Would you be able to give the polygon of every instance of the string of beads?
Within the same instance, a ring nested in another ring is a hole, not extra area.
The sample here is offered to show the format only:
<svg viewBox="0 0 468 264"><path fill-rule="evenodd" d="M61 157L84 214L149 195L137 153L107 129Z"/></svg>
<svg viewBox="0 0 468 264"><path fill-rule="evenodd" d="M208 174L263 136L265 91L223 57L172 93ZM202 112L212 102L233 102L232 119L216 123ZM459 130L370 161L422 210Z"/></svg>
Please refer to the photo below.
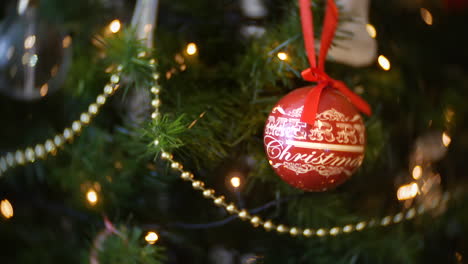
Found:
<svg viewBox="0 0 468 264"><path fill-rule="evenodd" d="M310 237L315 236L319 237L340 235L363 230L367 228L378 226L386 226L399 223L406 220L410 220L419 215L423 214L428 210L432 210L445 203L449 198L448 192L444 194L441 199L434 199L428 209L423 204L416 207L412 207L408 209L395 214L386 216L379 219L373 219L345 225L328 228L327 227L311 228L304 228L276 223L270 219L263 219L258 215L249 213L247 209L238 208L234 203L227 201L223 195L216 195L215 190L206 187L203 181L195 179L193 173L183 169L183 164L175 160L172 153L164 151L161 154L161 158L169 162L172 169L180 174L181 179L190 183L193 189L202 193L204 198L212 200L215 205L224 208L230 215L237 215L242 221L249 221L253 227L262 227L267 231L274 231L281 234L288 234L293 237ZM160 115L159 107L162 105L159 96L162 87L158 84L159 74L153 74L154 84L151 88L151 92L153 96L151 103L155 111L151 115L151 119L158 119ZM159 140L155 139L153 143L159 146Z"/></svg>
<svg viewBox="0 0 468 264"><path fill-rule="evenodd" d="M79 136L83 128L89 125L93 119L98 113L101 107L106 103L107 99L111 96L118 90L120 81L120 74L122 70L122 66L117 66L117 72L112 74L109 81L105 86L102 93L97 96L95 102L90 104L87 111L80 114L80 118L77 120L72 122L71 126L64 129L62 133L59 133L41 143L11 152L9 152L0 157L0 177L5 174L6 171L17 166L32 163L39 159L45 159L50 155L54 156L66 143L72 143L75 138Z"/></svg>

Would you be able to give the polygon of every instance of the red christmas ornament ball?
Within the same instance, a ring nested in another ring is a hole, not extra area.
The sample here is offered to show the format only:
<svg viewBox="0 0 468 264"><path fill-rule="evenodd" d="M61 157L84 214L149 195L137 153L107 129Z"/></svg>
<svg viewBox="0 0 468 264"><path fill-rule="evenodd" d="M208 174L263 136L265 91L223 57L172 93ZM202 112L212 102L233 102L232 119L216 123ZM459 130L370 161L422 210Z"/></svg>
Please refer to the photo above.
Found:
<svg viewBox="0 0 468 264"><path fill-rule="evenodd" d="M322 92L317 112L315 124L311 125L300 121L306 96L313 87L309 86L294 90L281 99L272 110L267 120L264 132L264 145L270 164L278 175L287 183L297 188L308 191L324 191L335 187L346 181L360 166L363 160L366 140L365 127L361 116L348 99L335 89L325 88Z"/></svg>

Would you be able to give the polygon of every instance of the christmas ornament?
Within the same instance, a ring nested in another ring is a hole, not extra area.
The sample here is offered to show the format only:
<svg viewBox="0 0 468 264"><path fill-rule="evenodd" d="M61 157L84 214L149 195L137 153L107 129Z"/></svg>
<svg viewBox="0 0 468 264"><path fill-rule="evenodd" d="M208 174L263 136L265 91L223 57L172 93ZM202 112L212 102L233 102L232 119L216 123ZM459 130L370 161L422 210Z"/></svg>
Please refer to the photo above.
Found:
<svg viewBox="0 0 468 264"><path fill-rule="evenodd" d="M341 32L349 32L352 34L346 38L336 39L335 41L328 54L329 60L356 67L360 67L367 66L375 62L375 59L377 55L377 45L374 35L372 38L366 29L366 27L374 27L369 24L368 11L369 13L369 0L342 0L338 2L344 14L353 18L340 23L338 31Z"/></svg>
<svg viewBox="0 0 468 264"><path fill-rule="evenodd" d="M261 25L261 20L265 18L268 12L264 2L260 0L241 0L240 5L241 10L246 19L244 22L245 24L241 26L241 33L246 37L259 37L263 36L266 31L265 27Z"/></svg>
<svg viewBox="0 0 468 264"><path fill-rule="evenodd" d="M63 82L70 63L71 55L70 44L71 46L71 37L63 34L56 25L46 22L40 15L38 11L38 7L33 4L23 1L18 1L17 12L10 12L13 14L6 18L0 26L0 92L8 96L21 100L29 101L43 97L58 89Z"/></svg>
<svg viewBox="0 0 468 264"><path fill-rule="evenodd" d="M316 87L307 87L298 89L285 96L273 109L268 119L264 133L264 139L265 149L270 163L277 174L288 183L295 187L308 191L324 191L343 183L361 165L364 153L365 135L365 128L361 117L357 111L371 115L371 109L367 103L347 88L345 84L329 77L324 70L325 59L336 29L338 15L338 11L333 0L328 0L324 22L319 58L317 63L315 59L315 53L311 6L309 0L300 0L301 23L308 57L311 67L302 72L303 79L317 83Z"/></svg>
<svg viewBox="0 0 468 264"><path fill-rule="evenodd" d="M330 88L325 88L321 96L314 126L300 121L307 95L315 87L304 87L293 91L280 100L269 115L264 134L265 149L270 163L277 174L290 185L308 191L323 191L334 187L344 182L361 164L364 156L365 134L365 128L361 117L353 105L337 90Z"/></svg>
<svg viewBox="0 0 468 264"><path fill-rule="evenodd" d="M156 27L156 23L159 6L159 0L138 0L135 6L131 24L135 31L137 39L142 40L146 47L153 49L154 34ZM151 110L150 103L150 92L146 89L131 89L128 94L127 99L123 103L124 108L126 108L128 119L136 124L140 124L147 119L146 118ZM142 54L146 56L148 54Z"/></svg>

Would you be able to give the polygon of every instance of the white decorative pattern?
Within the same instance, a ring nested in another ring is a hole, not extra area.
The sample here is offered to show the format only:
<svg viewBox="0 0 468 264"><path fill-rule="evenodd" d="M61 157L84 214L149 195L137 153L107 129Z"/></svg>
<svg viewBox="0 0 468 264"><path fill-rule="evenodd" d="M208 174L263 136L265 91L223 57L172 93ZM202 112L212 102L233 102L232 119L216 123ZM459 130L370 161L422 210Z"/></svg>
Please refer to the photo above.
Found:
<svg viewBox="0 0 468 264"><path fill-rule="evenodd" d="M316 119L324 121L333 121L346 122L350 121L350 118L333 108L330 109L325 111L324 111L316 115Z"/></svg>
<svg viewBox="0 0 468 264"><path fill-rule="evenodd" d="M275 168L277 168L283 166L283 167L295 172L297 174L295 175L303 174L307 173L311 171L315 171L321 175L327 177L334 175L339 174L347 171L342 167L332 167L321 165L316 166L309 164L298 163L290 162L285 162L283 163L277 163L273 165L271 165Z"/></svg>

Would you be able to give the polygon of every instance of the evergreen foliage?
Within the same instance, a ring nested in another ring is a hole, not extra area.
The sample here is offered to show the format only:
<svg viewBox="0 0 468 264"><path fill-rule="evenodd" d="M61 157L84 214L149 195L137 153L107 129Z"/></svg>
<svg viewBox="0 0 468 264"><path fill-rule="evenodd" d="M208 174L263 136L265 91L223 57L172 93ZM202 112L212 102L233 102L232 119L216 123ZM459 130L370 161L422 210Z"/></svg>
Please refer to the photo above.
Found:
<svg viewBox="0 0 468 264"><path fill-rule="evenodd" d="M103 29L114 16L128 17L126 8L131 9L133 2L125 0L122 8L116 12L95 1L70 1L44 0L42 9L48 17L57 16L73 37L73 63L62 90L37 102L21 103L4 96L0 97L3 128L0 132L0 154L42 141L77 118L102 88L110 70L123 65L123 82L121 88L78 139L55 157L9 171L0 180L0 200L7 196L14 205L15 218L0 223L0 263L83 263L88 260L91 244L102 227L102 214L134 228L118 228L125 238L114 235L106 239L99 254L100 263L210 263L210 256L216 247L228 248L238 263L423 263L457 263L458 254L466 254L467 214L463 209L467 203L465 188L467 136L467 62L467 55L466 16L440 12L440 6L432 5L437 23L428 29L421 21L418 10L405 9L393 1L372 1L371 20L378 30L379 51L392 59L392 71L384 72L376 65L358 69L331 62L327 63L327 72L352 88L365 87L362 95L373 107L374 115L366 119L367 145L364 165L348 182L336 189L323 193L305 193L288 186L271 170L263 148L263 129L268 113L276 102L289 91L308 84L301 80L299 72L307 67L296 3L272 0L266 1L271 14L260 22L266 25L266 34L257 39L241 37L239 27L245 23L238 9L238 0L210 1L206 0L162 1L154 50L147 49L130 28L113 35L105 35ZM453 142L445 158L433 166L442 176L442 186L454 197L442 214L428 215L390 227L378 227L336 237L300 239L256 229L234 218L205 200L170 170L169 166L159 158L161 151L170 150L199 178L231 200L268 218L291 225L329 228L387 215L402 209L404 205L396 200L395 192L398 186L411 180L409 162L415 142L429 131L449 131ZM128 120L125 107L130 90L151 88L154 69L161 74L162 118L137 124ZM226 180L232 172L240 172L247 183L240 193L233 192ZM160 238L156 245L144 245L143 232L149 227L159 232ZM95 207L86 203L86 191L91 187L97 189L100 200ZM323 2L314 7L316 29L322 28ZM192 41L197 43L200 52L192 57L184 53L185 44ZM240 255L257 254L254 262L240 262ZM281 62L275 55L280 51L287 52L290 59ZM350 38L349 32L338 32L338 38ZM150 64L151 58L157 61L156 69ZM341 21L353 19L345 14Z"/></svg>

